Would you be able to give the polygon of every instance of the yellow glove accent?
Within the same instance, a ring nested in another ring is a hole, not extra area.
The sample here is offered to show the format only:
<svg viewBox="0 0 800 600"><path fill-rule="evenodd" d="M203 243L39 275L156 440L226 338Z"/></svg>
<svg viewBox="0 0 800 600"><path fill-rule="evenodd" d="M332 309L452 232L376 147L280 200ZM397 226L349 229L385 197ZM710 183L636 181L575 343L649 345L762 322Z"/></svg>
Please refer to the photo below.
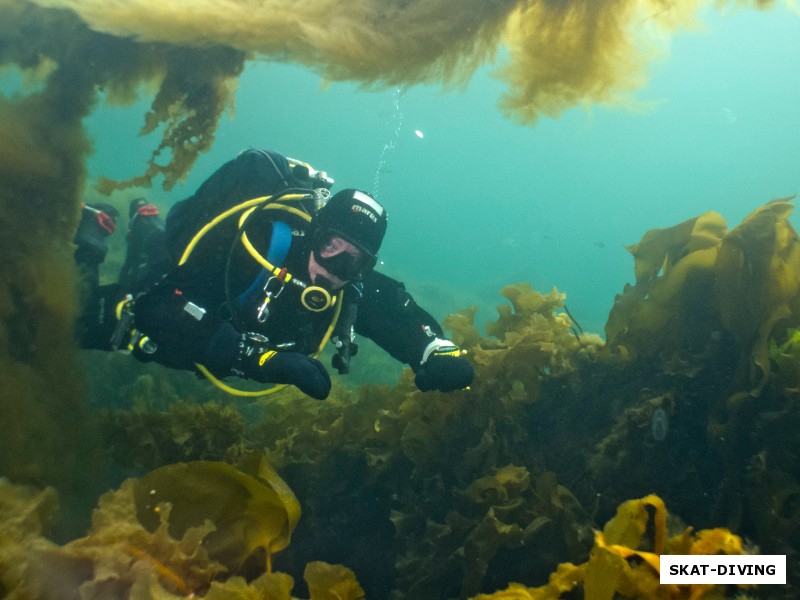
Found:
<svg viewBox="0 0 800 600"><path fill-rule="evenodd" d="M259 366L263 366L267 361L277 354L277 352L273 350L268 350L270 351L265 352L260 356L259 361Z"/></svg>
<svg viewBox="0 0 800 600"><path fill-rule="evenodd" d="M461 356L461 352L459 349L455 349L455 350L443 352L434 352L433 355L440 356L452 356L459 357Z"/></svg>

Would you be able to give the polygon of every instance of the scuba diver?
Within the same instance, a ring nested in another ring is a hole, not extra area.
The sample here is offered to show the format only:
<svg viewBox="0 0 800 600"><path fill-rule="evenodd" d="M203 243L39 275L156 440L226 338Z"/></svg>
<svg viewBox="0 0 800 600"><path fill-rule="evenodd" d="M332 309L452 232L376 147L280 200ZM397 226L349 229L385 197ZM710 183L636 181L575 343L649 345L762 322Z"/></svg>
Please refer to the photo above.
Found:
<svg viewBox="0 0 800 600"><path fill-rule="evenodd" d="M375 198L363 191L348 188L331 196L332 181L325 173L273 151L249 149L219 168L192 196L172 206L164 225L155 207L141 199L134 200L136 219L163 233L150 241L165 250L150 249L144 262L131 258L135 238L129 237L128 254L120 283L97 287L88 304L89 314L81 318L82 344L86 348L127 349L138 359L198 372L228 392L256 396L265 392L241 392L220 381L233 376L268 384L291 384L315 399L326 399L331 389L330 375L317 357L330 340L337 349L331 364L342 374L349 372L350 359L358 352L354 334L366 336L396 359L412 367L419 390L455 391L471 385L473 368L456 345L445 338L442 328L430 314L417 305L401 283L375 270L379 250L387 228L387 211ZM94 226L93 209L104 213L113 220L101 204L83 208ZM95 234L109 235L109 227L94 227ZM81 227L75 243L81 248Z"/></svg>

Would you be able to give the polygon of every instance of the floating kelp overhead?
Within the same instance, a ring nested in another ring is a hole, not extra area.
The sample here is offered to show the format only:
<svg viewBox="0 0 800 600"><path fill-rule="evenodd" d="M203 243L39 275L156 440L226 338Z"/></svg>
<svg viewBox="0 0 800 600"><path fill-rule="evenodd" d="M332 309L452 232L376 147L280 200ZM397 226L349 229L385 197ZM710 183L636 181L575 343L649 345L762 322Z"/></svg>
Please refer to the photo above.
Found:
<svg viewBox="0 0 800 600"><path fill-rule="evenodd" d="M577 103L613 102L642 82L642 68L656 49L648 36L670 34L679 27L689 25L702 1L680 0L668 4L658 0L572 0L561 2L532 2L528 0L416 0L320 0L300 2L273 0L255 4L247 0L198 0L189 11L182 0L33 0L41 6L73 9L91 28L118 36L194 47L227 46L258 56L307 65L329 80L360 82L367 86L404 86L422 83L464 84L478 67L495 60L500 52L508 51L498 75L510 88L500 104L510 117L523 122L532 122L542 115L555 115ZM762 7L771 3L755 0L751 3Z"/></svg>
<svg viewBox="0 0 800 600"><path fill-rule="evenodd" d="M24 88L4 102L3 129L17 134L3 137L3 170L13 167L30 174L32 167L40 171L46 166L46 177L37 179L43 186L53 177L61 184L61 193L76 194L83 183L84 161L92 146L82 129L82 121L101 98L112 104L126 104L135 101L140 86L153 95L151 110L146 116L142 133L147 134L163 127L162 140L155 152L146 173L129 183L146 186L156 175L163 175L167 190L187 173L198 154L210 149L218 118L231 106L235 81L243 68L244 54L229 47L184 48L170 43L144 44L90 30L70 11L44 9L24 0L0 0L0 36L4 42L0 51L0 65L14 65L22 70L27 80L38 83L38 87ZM72 161L75 166L67 170L44 160L57 146L60 159ZM12 177L3 181L29 182L32 177ZM57 188L44 190L46 197L59 197ZM166 154L166 164L156 165L155 158L163 159ZM73 134L66 130L67 125L78 128Z"/></svg>

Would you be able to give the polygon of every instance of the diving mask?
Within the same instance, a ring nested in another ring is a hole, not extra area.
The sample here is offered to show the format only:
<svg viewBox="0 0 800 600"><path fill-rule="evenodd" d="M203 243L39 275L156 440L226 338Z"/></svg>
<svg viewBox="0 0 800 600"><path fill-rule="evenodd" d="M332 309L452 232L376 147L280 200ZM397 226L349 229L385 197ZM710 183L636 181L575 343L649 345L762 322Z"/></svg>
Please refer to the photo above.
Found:
<svg viewBox="0 0 800 600"><path fill-rule="evenodd" d="M373 268L375 262L373 258L345 239L333 233L318 232L315 236L312 249L315 261L330 274L343 281L358 281Z"/></svg>

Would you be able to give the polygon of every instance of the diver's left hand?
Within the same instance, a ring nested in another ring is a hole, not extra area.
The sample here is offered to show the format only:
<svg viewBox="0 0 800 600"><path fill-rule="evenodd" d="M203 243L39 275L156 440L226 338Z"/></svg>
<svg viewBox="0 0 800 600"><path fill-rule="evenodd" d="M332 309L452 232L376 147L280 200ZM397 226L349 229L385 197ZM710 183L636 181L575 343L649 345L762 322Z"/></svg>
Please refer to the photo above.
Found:
<svg viewBox="0 0 800 600"><path fill-rule="evenodd" d="M432 352L417 371L415 379L416 386L423 392L434 390L449 392L466 388L472 383L474 372L472 365L461 355L458 347L453 346L449 348L440 348Z"/></svg>

